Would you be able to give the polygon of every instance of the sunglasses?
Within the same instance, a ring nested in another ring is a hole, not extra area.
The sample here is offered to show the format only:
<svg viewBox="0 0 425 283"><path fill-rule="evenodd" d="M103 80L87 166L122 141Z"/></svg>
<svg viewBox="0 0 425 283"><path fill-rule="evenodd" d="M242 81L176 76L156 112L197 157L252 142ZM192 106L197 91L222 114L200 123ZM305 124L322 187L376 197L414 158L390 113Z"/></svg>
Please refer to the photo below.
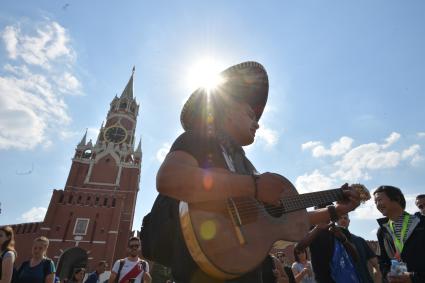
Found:
<svg viewBox="0 0 425 283"><path fill-rule="evenodd" d="M423 206L425 205L422 204L418 205L419 210L420 209L423 209L425 207Z"/></svg>
<svg viewBox="0 0 425 283"><path fill-rule="evenodd" d="M139 244L135 244L133 245L129 245L130 248L137 248L141 246Z"/></svg>

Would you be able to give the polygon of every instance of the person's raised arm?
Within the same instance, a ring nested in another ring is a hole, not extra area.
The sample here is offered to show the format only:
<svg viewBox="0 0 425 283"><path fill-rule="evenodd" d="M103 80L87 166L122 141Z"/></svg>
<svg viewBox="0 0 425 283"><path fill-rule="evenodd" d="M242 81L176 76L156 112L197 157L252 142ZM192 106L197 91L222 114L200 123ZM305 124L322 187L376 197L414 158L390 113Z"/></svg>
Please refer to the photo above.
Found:
<svg viewBox="0 0 425 283"><path fill-rule="evenodd" d="M168 154L157 174L157 190L162 194L181 200L189 202L196 202L225 199L231 197L240 197L244 196L255 197L259 200L267 203L274 204L278 203L285 185L279 176L271 173L265 173L258 176L255 181L251 175L243 175L234 173L222 168L216 168L206 169L200 168L198 163L193 156L183 151L173 151Z"/></svg>
<svg viewBox="0 0 425 283"><path fill-rule="evenodd" d="M297 249L304 250L308 247L310 246L310 245L320 232L321 231L328 230L331 224L326 224L322 223L317 225L305 235L305 237L296 244L294 248Z"/></svg>

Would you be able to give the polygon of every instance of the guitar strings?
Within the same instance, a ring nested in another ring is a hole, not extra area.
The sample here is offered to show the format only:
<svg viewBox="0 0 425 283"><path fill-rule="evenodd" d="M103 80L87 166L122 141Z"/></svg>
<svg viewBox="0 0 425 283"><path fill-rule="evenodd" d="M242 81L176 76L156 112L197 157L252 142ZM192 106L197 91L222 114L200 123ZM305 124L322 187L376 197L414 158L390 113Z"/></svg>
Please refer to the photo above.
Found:
<svg viewBox="0 0 425 283"><path fill-rule="evenodd" d="M311 207L313 203L324 203L333 201L340 198L340 194L334 194L333 196L321 197L317 198L317 196L308 196L307 201L311 202L308 206L303 200L299 199L299 195L290 197L289 198L281 199L281 206L277 206L266 208L264 204L263 204L254 198L246 197L248 198L233 199L234 204L228 204L230 209L234 210L236 206L237 213L241 216L248 216L252 213L264 212L264 213L268 212L272 213L277 212L277 213L290 212L303 209L307 207Z"/></svg>

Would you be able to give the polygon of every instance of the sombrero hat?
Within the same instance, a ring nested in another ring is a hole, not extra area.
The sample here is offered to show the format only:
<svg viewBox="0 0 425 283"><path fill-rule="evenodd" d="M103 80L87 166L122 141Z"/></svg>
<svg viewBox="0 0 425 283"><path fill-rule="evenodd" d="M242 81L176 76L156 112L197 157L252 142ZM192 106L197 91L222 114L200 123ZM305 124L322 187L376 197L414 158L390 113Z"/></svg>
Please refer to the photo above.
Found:
<svg viewBox="0 0 425 283"><path fill-rule="evenodd" d="M238 101L244 101L250 105L254 112L258 121L262 114L267 101L269 85L267 73L265 69L261 64L251 61L247 61L233 66L221 72L220 75L223 81L217 88L213 90L207 96L207 90L204 88L199 88L193 92L182 108L180 119L182 126L185 131L191 130L197 125L202 124L211 118L211 113L219 114L220 104L226 103L226 98L231 97Z"/></svg>

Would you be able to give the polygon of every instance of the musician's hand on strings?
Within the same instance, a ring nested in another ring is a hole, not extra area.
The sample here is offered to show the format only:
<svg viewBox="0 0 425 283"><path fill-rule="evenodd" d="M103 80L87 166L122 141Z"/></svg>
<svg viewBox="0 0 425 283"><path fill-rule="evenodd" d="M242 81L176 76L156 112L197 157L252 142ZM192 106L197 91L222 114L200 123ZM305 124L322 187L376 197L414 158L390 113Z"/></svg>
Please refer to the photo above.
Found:
<svg viewBox="0 0 425 283"><path fill-rule="evenodd" d="M285 184L282 178L278 174L267 172L260 175L257 180L257 199L265 203L277 206L281 205L280 204L280 200L282 196L282 193L285 187Z"/></svg>
<svg viewBox="0 0 425 283"><path fill-rule="evenodd" d="M340 201L337 202L335 207L337 212L338 216L345 214L353 210L360 205L360 194L353 188L347 184L344 184L341 188L343 192L344 196L344 200Z"/></svg>

